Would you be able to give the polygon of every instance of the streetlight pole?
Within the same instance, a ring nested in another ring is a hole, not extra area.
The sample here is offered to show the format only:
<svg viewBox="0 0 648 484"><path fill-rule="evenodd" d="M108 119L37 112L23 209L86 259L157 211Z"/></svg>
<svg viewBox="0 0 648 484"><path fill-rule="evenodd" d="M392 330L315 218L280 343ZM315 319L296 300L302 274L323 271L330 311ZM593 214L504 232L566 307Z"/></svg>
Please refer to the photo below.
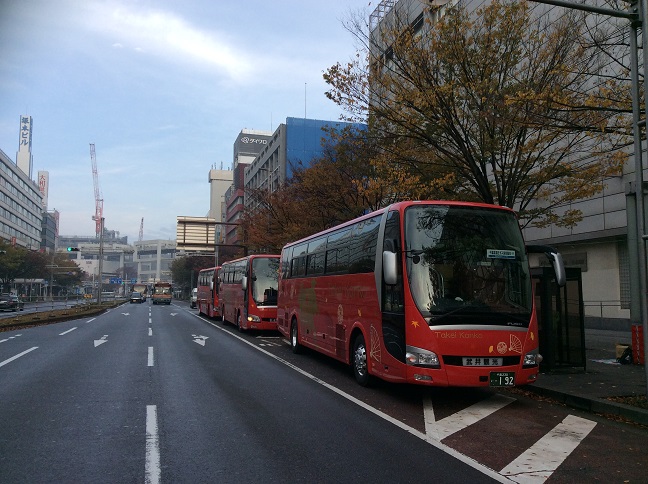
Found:
<svg viewBox="0 0 648 484"><path fill-rule="evenodd" d="M102 281L103 259L103 254L104 230L104 226L105 218L101 216L100 223L99 248L98 273L98 285L97 304L102 304ZM97 220L95 216L92 216L93 220Z"/></svg>

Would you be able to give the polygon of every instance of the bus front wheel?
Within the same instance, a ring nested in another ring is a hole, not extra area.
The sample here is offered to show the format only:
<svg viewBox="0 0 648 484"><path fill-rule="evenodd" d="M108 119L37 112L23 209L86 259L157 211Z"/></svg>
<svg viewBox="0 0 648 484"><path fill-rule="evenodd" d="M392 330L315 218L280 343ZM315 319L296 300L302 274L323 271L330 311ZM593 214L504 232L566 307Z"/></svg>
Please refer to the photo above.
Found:
<svg viewBox="0 0 648 484"><path fill-rule="evenodd" d="M291 349L294 354L298 354L301 350L301 346L298 340L298 324L296 320L293 320L291 324L290 339L290 343Z"/></svg>
<svg viewBox="0 0 648 484"><path fill-rule="evenodd" d="M361 386L368 386L370 383L370 376L368 372L368 368L367 351L364 336L360 332L355 338L353 343L352 366L353 373L356 380Z"/></svg>

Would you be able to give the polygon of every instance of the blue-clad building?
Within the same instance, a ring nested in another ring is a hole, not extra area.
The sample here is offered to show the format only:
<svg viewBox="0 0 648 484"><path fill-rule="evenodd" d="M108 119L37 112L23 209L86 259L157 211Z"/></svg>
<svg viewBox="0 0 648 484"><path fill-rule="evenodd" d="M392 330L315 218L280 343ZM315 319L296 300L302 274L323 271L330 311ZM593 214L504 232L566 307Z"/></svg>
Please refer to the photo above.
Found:
<svg viewBox="0 0 648 484"><path fill-rule="evenodd" d="M292 176L293 168L300 165L307 166L315 159L323 155L326 141L330 139L327 130L333 129L340 131L351 126L357 129L365 129L365 125L336 121L330 121L288 117L273 133L271 138L249 166L245 170L244 184L246 188L259 188L274 191L283 183ZM248 206L252 202L245 200Z"/></svg>

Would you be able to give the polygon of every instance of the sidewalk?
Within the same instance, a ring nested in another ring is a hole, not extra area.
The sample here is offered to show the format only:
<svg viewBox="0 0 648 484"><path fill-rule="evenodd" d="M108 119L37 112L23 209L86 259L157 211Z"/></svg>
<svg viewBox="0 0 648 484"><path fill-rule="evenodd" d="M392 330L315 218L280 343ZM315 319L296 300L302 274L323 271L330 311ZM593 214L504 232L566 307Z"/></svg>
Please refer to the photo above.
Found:
<svg viewBox="0 0 648 484"><path fill-rule="evenodd" d="M572 371L564 370L548 373L541 373L536 383L523 387L526 390L553 398L571 407L596 413L616 415L637 423L648 425L648 410L608 400L605 397L642 395L646 395L646 374L644 365L623 365L616 363L616 343L631 343L631 332L585 329L586 360L586 370L584 374L581 367Z"/></svg>

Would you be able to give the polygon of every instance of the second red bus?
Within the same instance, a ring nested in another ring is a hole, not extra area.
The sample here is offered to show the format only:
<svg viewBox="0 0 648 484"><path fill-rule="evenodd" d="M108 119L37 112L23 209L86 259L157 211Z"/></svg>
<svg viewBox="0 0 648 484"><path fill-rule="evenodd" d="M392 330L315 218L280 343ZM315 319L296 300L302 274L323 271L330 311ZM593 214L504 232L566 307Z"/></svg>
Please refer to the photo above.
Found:
<svg viewBox="0 0 648 484"><path fill-rule="evenodd" d="M278 285L279 255L252 255L222 264L219 274L220 287L219 292L222 320L236 325L240 331L249 329L266 330L277 330L277 297Z"/></svg>

